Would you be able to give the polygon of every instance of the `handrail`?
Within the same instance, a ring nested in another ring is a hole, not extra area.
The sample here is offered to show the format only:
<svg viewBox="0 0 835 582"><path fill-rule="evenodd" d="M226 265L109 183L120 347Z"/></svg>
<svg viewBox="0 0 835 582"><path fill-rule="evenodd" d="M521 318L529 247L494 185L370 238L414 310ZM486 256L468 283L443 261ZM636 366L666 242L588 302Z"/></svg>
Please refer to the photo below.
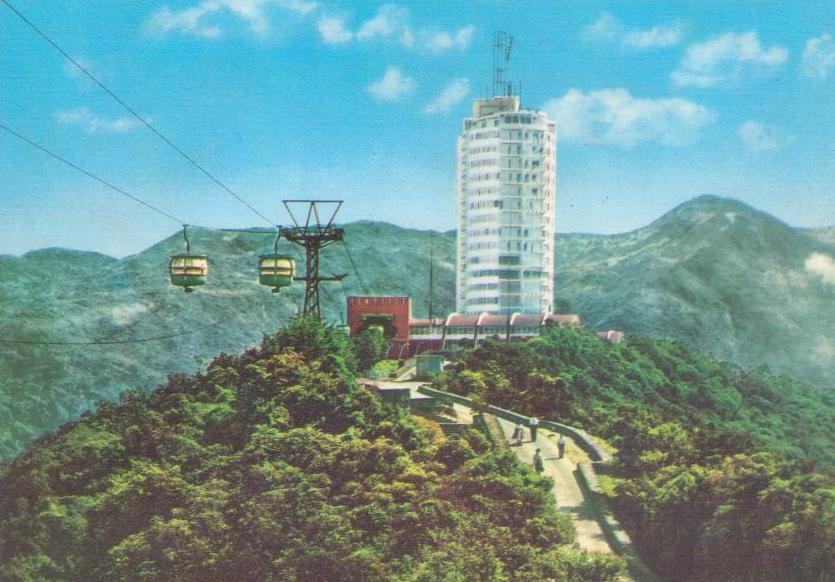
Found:
<svg viewBox="0 0 835 582"><path fill-rule="evenodd" d="M595 465L612 461L612 455L605 451L593 437L581 429L549 420L539 420L539 426L547 430L567 435L592 459L593 463L578 463L577 478L584 495L589 497L608 543L616 553L624 556L627 562L627 568L634 579L644 582L656 582L658 579L638 554L629 536L618 521L606 508L599 505L603 497L597 479ZM425 385L418 387L417 392L442 400L454 402L470 407L480 407L486 412L509 421L529 426L530 417L491 405L483 406L464 396L431 388Z"/></svg>
<svg viewBox="0 0 835 582"><path fill-rule="evenodd" d="M605 450L595 439L584 430L557 422L548 420L540 420L539 426L544 429L563 434L573 439L578 445L593 461L601 463L609 463L612 459L612 455ZM419 386L418 392L444 400L456 402L471 407L478 405L471 399L461 395L435 389L428 386ZM523 415L492 405L486 405L485 410L490 413L514 423L518 423L528 426L531 417Z"/></svg>

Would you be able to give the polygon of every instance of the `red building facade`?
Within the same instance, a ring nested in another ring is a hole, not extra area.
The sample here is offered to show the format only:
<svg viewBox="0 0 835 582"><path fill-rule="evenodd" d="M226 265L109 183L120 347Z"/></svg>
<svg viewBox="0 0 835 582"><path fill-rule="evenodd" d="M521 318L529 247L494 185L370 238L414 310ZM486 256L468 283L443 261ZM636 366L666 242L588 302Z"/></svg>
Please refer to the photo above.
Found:
<svg viewBox="0 0 835 582"><path fill-rule="evenodd" d="M401 359L428 351L450 349L462 346L476 346L489 339L504 340L523 339L538 336L546 326L581 326L580 317L574 314L558 314L554 313L526 314L516 313L507 315L471 314L451 314L445 318L412 319L410 298L403 296L352 296L347 299L348 323L352 337L369 326L382 327L390 345L388 357Z"/></svg>
<svg viewBox="0 0 835 582"><path fill-rule="evenodd" d="M382 326L385 332L386 337L396 342L405 343L409 341L409 327L411 319L411 302L409 297L401 296L350 296L347 300L347 322L352 336L357 334L364 328L370 326Z"/></svg>

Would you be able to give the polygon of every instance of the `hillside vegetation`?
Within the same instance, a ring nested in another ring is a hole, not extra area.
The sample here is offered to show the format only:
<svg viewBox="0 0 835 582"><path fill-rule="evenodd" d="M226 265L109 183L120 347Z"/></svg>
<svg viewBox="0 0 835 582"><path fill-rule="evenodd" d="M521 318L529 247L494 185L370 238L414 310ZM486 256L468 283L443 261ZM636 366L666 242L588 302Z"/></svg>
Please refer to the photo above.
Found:
<svg viewBox="0 0 835 582"><path fill-rule="evenodd" d="M685 341L698 349L749 367L768 365L771 369L817 385L835 387L835 309L835 266L835 247L820 229L817 237L804 230L791 227L773 217L735 200L704 196L681 205L648 226L629 233L611 236L569 235L557 238L556 292L559 299L581 315L586 324L595 329L613 329Z"/></svg>
<svg viewBox="0 0 835 582"><path fill-rule="evenodd" d="M613 499L619 515L653 569L675 581L704 582L715 580L777 582L788 581L828 582L835 579L835 450L835 394L760 370L743 370L674 342L635 337L614 346L585 330L553 328L538 339L513 344L491 343L470 354L449 373L437 379L436 386L531 415L572 423L605 437L618 449L611 482Z"/></svg>
<svg viewBox="0 0 835 582"><path fill-rule="evenodd" d="M316 322L300 319L241 356L220 355L203 374L174 376L149 396L134 390L125 392L118 403L100 403L96 411L36 443L24 456L0 466L0 578L3 582L36 580L113 581L338 581L458 582L466 580L514 581L615 582L622 566L618 558L586 554L572 546L574 531L567 516L557 513L548 481L520 464L511 453L493 451L477 431L450 440L417 425L412 418L383 408L377 398L354 383L356 354L345 336Z"/></svg>
<svg viewBox="0 0 835 582"><path fill-rule="evenodd" d="M93 346L32 345L0 343L0 459L12 456L33 439L88 410L97 399L112 398L131 386L149 391L173 371L193 372L220 351L237 351L256 344L299 311L303 290L299 284L275 296L257 285L254 270L258 255L272 250L271 232L225 233L194 230L191 236L195 251L210 255L210 283L189 296L169 286L166 274L168 255L182 251L182 237L179 233L134 256L118 260L98 254L48 249L18 257L0 256L0 338L55 342L94 340L119 341L172 335L161 341ZM835 387L835 309L835 285L825 272L827 256L835 260L835 250L825 228L814 231L792 228L739 202L706 196L684 204L643 229L620 235L557 235L556 284L558 308L578 312L590 328L615 329L680 340L723 359L750 366L768 365L771 369L822 386ZM454 309L455 234L413 230L380 223L347 224L347 242L362 277L356 277L345 250L337 244L323 252L323 273L349 273L342 284L324 284L323 309L329 321L344 321L346 294L405 294L413 297L415 316L428 314L430 245L435 247L434 315L446 314Z"/></svg>
<svg viewBox="0 0 835 582"><path fill-rule="evenodd" d="M168 284L167 269L169 255L184 251L180 233L136 255L119 260L98 254L54 249L32 252L20 257L0 256L0 340L63 342L99 340L115 341L172 336L160 341L84 346L0 344L0 458L9 458L35 438L90 409L97 400L116 397L123 390L136 387L148 392L173 371L193 372L219 352L240 350L259 343L264 335L273 333L301 309L304 288L300 283L276 295L257 283L256 267L259 254L271 252L274 235L269 232L223 233L194 230L190 235L195 251L210 256L210 283L188 295ZM349 250L361 269L362 281L354 273L345 249L335 246L323 252L323 274L350 273L342 284L324 283L322 295L324 315L331 321L345 321L345 296L365 292L407 294L416 298L415 313L426 313L429 245L435 245L436 304L440 313L451 305L454 286L452 262L454 239L431 233L369 223L359 223L347 226ZM284 241L281 248L301 259L299 251Z"/></svg>

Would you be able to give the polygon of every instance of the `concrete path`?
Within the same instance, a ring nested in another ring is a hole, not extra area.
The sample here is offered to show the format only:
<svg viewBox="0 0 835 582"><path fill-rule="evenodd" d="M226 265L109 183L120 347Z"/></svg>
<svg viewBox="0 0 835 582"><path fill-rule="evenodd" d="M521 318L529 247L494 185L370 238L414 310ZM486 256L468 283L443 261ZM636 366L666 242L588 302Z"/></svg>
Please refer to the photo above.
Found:
<svg viewBox="0 0 835 582"><path fill-rule="evenodd" d="M570 438L566 438L566 450L564 458L560 459L557 443L559 434L539 428L536 443L530 442L530 430L526 428L526 438L521 445L514 444L509 437L513 434L514 423L495 416L512 451L526 464L532 465L536 448L540 448L544 461L544 473L554 480L553 494L559 510L568 514L571 518L576 530L576 541L579 547L587 551L609 554L615 554L600 526L591 500L585 498L576 477L577 462L589 462L588 456ZM627 555L629 571L620 577L623 582L657 582L657 578L649 572L641 562L637 568ZM414 369L410 369L397 380L398 385L411 388L413 395L419 394L417 388L426 382L407 381L413 378ZM456 403L452 405L459 421L472 423L472 411L469 407Z"/></svg>
<svg viewBox="0 0 835 582"><path fill-rule="evenodd" d="M511 446L511 450L526 464L531 465L536 448L540 448L544 460L545 474L554 479L553 493L560 511L570 515L577 531L577 542L580 547L588 551L604 553L613 553L599 524L590 501L586 500L574 475L577 467L572 459L584 454L576 447L571 439L567 439L566 456L562 459L558 458L557 435L539 428L536 445L529 440L529 431L525 429L526 439L521 446ZM506 420L498 418L507 439L513 432L514 424Z"/></svg>

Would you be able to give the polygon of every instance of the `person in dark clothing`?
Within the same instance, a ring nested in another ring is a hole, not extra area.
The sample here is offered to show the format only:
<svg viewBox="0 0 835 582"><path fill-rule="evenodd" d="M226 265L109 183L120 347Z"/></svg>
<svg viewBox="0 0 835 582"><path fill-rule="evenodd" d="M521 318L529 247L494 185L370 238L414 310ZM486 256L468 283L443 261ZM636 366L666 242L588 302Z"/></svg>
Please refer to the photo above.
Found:
<svg viewBox="0 0 835 582"><path fill-rule="evenodd" d="M558 441L559 458L561 459L564 457L566 445L566 440L563 434L561 434Z"/></svg>
<svg viewBox="0 0 835 582"><path fill-rule="evenodd" d="M517 423L512 434L512 441L516 444L521 444L523 437L523 428L521 424Z"/></svg>
<svg viewBox="0 0 835 582"><path fill-rule="evenodd" d="M531 442L536 442L538 425L540 421L535 417L531 417L529 420L529 424L531 435Z"/></svg>
<svg viewBox="0 0 835 582"><path fill-rule="evenodd" d="M537 449L533 458L533 465L536 472L540 475L544 470L544 462L541 453L540 449Z"/></svg>

